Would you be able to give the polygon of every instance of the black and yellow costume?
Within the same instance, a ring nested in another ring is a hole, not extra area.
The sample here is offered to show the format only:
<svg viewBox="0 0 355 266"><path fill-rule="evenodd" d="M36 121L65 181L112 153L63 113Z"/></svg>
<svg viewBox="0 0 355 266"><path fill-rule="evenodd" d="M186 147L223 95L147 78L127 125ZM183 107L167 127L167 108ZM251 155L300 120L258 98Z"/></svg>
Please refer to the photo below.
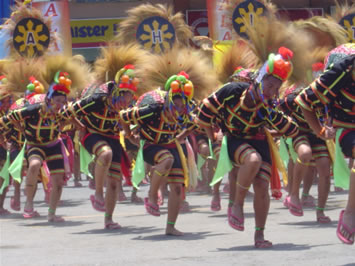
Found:
<svg viewBox="0 0 355 266"><path fill-rule="evenodd" d="M316 80L308 87L301 92L295 100L298 105L307 110L310 111L318 109L324 110L328 110L332 120L334 127L344 128L345 130L339 140L340 144L345 155L349 157L355 158L355 93L354 70L353 66L355 59L355 55L349 55L333 64Z"/></svg>
<svg viewBox="0 0 355 266"><path fill-rule="evenodd" d="M259 176L269 181L271 173L271 159L268 144L264 135L260 130L265 126L269 128L274 129L288 137L295 136L298 132L296 123L291 118L286 116L280 111L274 107L268 106L261 102L252 108L246 106L244 100L252 85L248 83L237 82L239 83L228 83L207 98L203 100L197 118L198 123L206 127L211 127L214 117L218 117L222 122L228 142L228 150L229 156L232 162L237 165L243 164L245 157L252 152L256 151L261 155L263 162Z"/></svg>

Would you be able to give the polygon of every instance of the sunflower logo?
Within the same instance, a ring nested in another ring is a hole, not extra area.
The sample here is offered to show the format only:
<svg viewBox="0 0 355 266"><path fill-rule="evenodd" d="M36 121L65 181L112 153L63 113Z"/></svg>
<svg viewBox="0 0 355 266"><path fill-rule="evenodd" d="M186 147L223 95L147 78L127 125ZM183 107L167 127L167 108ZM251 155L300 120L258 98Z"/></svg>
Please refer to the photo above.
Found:
<svg viewBox="0 0 355 266"><path fill-rule="evenodd" d="M346 31L348 39L348 42L353 43L355 42L355 14L349 14L341 19L339 23Z"/></svg>
<svg viewBox="0 0 355 266"><path fill-rule="evenodd" d="M255 0L246 0L239 4L238 4L233 13L233 26L238 35L242 36L240 37L248 38L247 34L246 33L246 27L244 24L244 20L246 20L250 21L250 24L253 25L256 18L262 16L266 13L266 7L261 3Z"/></svg>
<svg viewBox="0 0 355 266"><path fill-rule="evenodd" d="M164 18L157 16L153 16L155 17L150 17L146 19L139 25L137 30L136 37L137 41L141 43L144 48L158 54L166 50L166 49L170 49L175 41L175 31L173 25L169 21Z"/></svg>
<svg viewBox="0 0 355 266"><path fill-rule="evenodd" d="M31 57L38 56L42 55L44 51L48 48L50 39L50 35L48 27L44 24L41 20L33 18L24 18L16 25L13 36L13 43L15 48L22 56L27 57Z"/></svg>

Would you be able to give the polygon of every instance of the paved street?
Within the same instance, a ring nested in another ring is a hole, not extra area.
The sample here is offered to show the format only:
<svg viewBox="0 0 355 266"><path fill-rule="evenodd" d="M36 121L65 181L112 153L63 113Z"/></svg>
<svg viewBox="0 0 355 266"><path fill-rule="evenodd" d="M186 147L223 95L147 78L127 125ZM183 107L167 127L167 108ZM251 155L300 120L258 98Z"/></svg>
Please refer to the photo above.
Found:
<svg viewBox="0 0 355 266"><path fill-rule="evenodd" d="M108 231L103 229L103 214L93 210L88 197L94 192L88 188L88 181L83 181L83 188L74 188L72 180L64 189L61 205L56 212L67 220L64 224L57 225L49 224L46 220L47 206L43 200L44 196L42 188L37 192L35 205L42 217L30 220L24 220L19 212L0 219L1 229L0 252L0 266L40 265L236 265L355 265L355 247L342 244L335 235L338 216L341 208L345 206L347 193L337 193L331 192L328 203L327 213L334 221L328 225L318 225L315 221L315 210L306 209L303 217L292 216L282 205L281 201L272 200L266 233L266 237L275 244L271 250L256 250L253 246L253 235L254 223L251 197L247 199L245 208L246 216L246 230L242 232L235 231L228 226L226 217L227 201L227 194L222 192L222 211L215 213L209 209L210 197L199 193L192 193L187 195L192 211L179 216L177 228L187 233L182 237L170 237L163 235L166 221L166 203L162 208L162 217L154 217L146 214L143 205L136 205L126 202L117 204L114 219L124 227L120 230ZM10 196L14 193L11 188L4 206L9 209ZM144 186L138 193L142 197L146 195L148 187ZM314 185L310 193L316 196L317 189ZM125 187L126 196L131 188ZM20 199L24 202L24 195Z"/></svg>

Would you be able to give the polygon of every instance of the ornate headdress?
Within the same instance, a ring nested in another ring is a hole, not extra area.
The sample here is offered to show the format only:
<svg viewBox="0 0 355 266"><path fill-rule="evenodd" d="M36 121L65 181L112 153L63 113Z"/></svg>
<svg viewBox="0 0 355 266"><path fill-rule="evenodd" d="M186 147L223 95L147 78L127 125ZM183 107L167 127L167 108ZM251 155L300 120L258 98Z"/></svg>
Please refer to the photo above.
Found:
<svg viewBox="0 0 355 266"><path fill-rule="evenodd" d="M114 98L119 96L122 91L129 91L138 96L144 93L147 88L139 83L137 72L137 68L144 64L146 59L146 52L140 48L137 44L122 45L116 46L111 42L107 47L101 48L101 54L94 64L94 73L96 81L99 84L109 82L110 86L108 86L109 92ZM93 91L89 93L95 92Z"/></svg>
<svg viewBox="0 0 355 266"><path fill-rule="evenodd" d="M45 57L45 68L43 73L43 77L49 86L48 90L47 97L50 98L57 95L63 95L68 96L69 94L74 95L76 90L80 90L84 89L90 80L88 79L89 74L86 66L80 64L71 57L64 56L60 55L54 55Z"/></svg>
<svg viewBox="0 0 355 266"><path fill-rule="evenodd" d="M127 11L128 15L119 25L120 30L115 40L116 41L121 44L138 43L145 49L155 53L162 53L172 48L174 44L178 44L188 46L189 42L193 35L192 31L186 23L182 13L173 13L173 7L160 4L152 5L154 4L142 4Z"/></svg>
<svg viewBox="0 0 355 266"><path fill-rule="evenodd" d="M250 69L257 67L258 60L254 54L250 49L245 40L241 39L237 39L233 44L231 48L222 55L221 61L218 67L218 77L220 82L224 84L230 81L239 82L246 82L250 81L252 72L251 73Z"/></svg>
<svg viewBox="0 0 355 266"><path fill-rule="evenodd" d="M7 44L10 48L10 57L33 57L42 56L56 39L55 34L51 28L51 23L50 19L45 19L40 10L37 9L30 6L31 0L27 0L23 3L17 2L9 19L4 23L3 28L5 30L9 33L9 40Z"/></svg>
<svg viewBox="0 0 355 266"><path fill-rule="evenodd" d="M304 80L306 76L307 66L311 65L309 54L311 50L311 41L307 34L304 31L298 30L289 23L277 19L273 17L262 17L258 18L255 18L253 27L248 20L244 20L247 34L250 40L249 44L251 49L258 58L260 63L262 66L259 71L257 81L261 81L264 75L268 74L276 77L283 81L289 79L293 82L299 82Z"/></svg>

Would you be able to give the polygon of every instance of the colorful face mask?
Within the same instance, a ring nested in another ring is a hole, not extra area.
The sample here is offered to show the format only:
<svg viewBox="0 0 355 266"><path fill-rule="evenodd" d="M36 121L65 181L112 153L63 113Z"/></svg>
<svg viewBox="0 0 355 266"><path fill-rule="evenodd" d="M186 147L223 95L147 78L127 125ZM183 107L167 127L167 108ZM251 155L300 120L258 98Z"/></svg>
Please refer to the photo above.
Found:
<svg viewBox="0 0 355 266"><path fill-rule="evenodd" d="M189 79L189 75L182 71L178 75L174 75L169 78L164 87L165 90L168 91L168 105L170 110L176 117L180 118L184 114L188 114L192 109L191 101L193 97L194 93L194 87L192 83ZM181 98L182 105L178 105L173 102L176 97Z"/></svg>

